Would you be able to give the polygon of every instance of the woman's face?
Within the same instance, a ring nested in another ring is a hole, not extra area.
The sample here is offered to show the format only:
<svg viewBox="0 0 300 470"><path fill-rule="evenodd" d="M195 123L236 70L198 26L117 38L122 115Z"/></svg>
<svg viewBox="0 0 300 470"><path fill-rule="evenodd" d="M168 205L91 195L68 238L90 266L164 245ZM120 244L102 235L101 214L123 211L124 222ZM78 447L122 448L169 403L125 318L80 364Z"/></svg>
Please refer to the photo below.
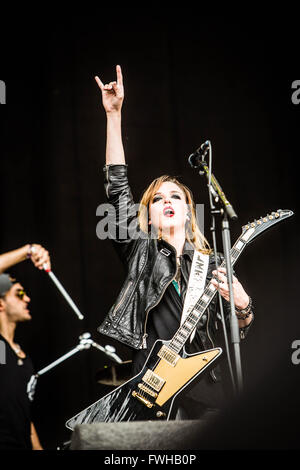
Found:
<svg viewBox="0 0 300 470"><path fill-rule="evenodd" d="M164 233L166 234L184 229L185 231L185 225L187 218L188 210L188 206L186 202L186 196L180 187L175 183L167 181L161 184L157 191L150 202L149 207L149 219L152 226L156 231L160 229Z"/></svg>

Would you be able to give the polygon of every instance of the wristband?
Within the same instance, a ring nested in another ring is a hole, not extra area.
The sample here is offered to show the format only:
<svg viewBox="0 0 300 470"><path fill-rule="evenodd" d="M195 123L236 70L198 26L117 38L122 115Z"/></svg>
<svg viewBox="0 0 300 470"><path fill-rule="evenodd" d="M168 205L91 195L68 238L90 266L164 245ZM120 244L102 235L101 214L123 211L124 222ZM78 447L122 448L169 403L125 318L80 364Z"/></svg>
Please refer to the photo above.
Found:
<svg viewBox="0 0 300 470"><path fill-rule="evenodd" d="M27 254L26 258L27 256L27 258L31 258L32 252L32 244L30 244L29 247Z"/></svg>
<svg viewBox="0 0 300 470"><path fill-rule="evenodd" d="M252 300L250 296L249 299L249 303L247 307L243 309L240 309L236 307L235 310L236 314L238 319L242 320L247 318L251 315L252 311L251 312L252 306Z"/></svg>
<svg viewBox="0 0 300 470"><path fill-rule="evenodd" d="M31 258L32 254L36 251L35 247L31 244L30 244L27 254L27 258Z"/></svg>

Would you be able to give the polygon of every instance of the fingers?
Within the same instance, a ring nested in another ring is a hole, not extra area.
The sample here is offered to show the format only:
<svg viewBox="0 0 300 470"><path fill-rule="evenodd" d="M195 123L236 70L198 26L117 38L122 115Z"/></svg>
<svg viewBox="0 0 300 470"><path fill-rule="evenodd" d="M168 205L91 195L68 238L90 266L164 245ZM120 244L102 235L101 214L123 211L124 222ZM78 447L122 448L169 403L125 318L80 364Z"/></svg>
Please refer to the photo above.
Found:
<svg viewBox="0 0 300 470"><path fill-rule="evenodd" d="M95 80L102 92L103 88L104 90L104 85L98 76L95 76Z"/></svg>
<svg viewBox="0 0 300 470"><path fill-rule="evenodd" d="M229 290L229 286L227 281L226 270L225 268L220 268L212 272L214 276L210 281L216 288L220 293L223 298L228 302L230 297ZM234 275L232 284L234 301L235 306L239 308L244 308L248 305L249 301L249 296L245 291L242 285Z"/></svg>
<svg viewBox="0 0 300 470"><path fill-rule="evenodd" d="M120 65L117 65L116 67L117 81L117 85L119 86L123 86L123 80L122 71Z"/></svg>
<svg viewBox="0 0 300 470"><path fill-rule="evenodd" d="M104 90L108 91L115 90L116 90L117 84L117 82L110 82L109 84L105 84L105 86L98 76L95 76L95 81L96 81L98 85L102 92Z"/></svg>
<svg viewBox="0 0 300 470"><path fill-rule="evenodd" d="M113 81L108 84L104 85L103 83L98 76L96 76L94 77L96 82L101 90L102 91L104 90L109 91L114 90L115 92L116 93L120 87L123 87L123 80L122 71L120 65L117 65L116 67L117 81Z"/></svg>
<svg viewBox="0 0 300 470"><path fill-rule="evenodd" d="M41 270L44 269L44 265L46 264L47 265L47 269L51 269L51 263L49 253L45 248L40 245L36 244L35 243L32 247L31 252L32 252L31 257L32 263L33 261L34 266Z"/></svg>
<svg viewBox="0 0 300 470"><path fill-rule="evenodd" d="M109 83L104 85L100 79L98 78L100 77L95 77L95 79L98 85L102 92L106 92L116 94L116 96L119 90L119 87L115 81Z"/></svg>
<svg viewBox="0 0 300 470"><path fill-rule="evenodd" d="M111 82L108 84L104 86L104 89L108 91L114 90L116 92L118 88L117 82L113 81L114 82Z"/></svg>
<svg viewBox="0 0 300 470"><path fill-rule="evenodd" d="M226 283L227 285L227 272L225 268L221 268L221 267L217 269L219 270L215 270L211 273L222 283ZM237 283L239 282L237 278L238 277L232 276L233 283ZM218 284L218 282L216 279L216 283Z"/></svg>

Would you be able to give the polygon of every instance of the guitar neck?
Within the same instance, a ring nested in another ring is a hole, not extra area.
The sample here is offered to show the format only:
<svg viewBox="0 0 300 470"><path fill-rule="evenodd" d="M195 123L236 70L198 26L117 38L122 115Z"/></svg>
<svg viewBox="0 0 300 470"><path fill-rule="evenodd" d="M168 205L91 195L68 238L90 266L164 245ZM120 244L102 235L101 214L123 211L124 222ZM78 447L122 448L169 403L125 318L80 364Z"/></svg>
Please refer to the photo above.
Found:
<svg viewBox="0 0 300 470"><path fill-rule="evenodd" d="M199 322L203 314L213 299L217 292L217 290L213 284L209 283L205 288L203 293L195 305L188 314L186 319L177 331L171 340L168 347L174 351L174 352L179 353L188 339ZM230 257L232 266L235 264L238 258L246 246L246 239L244 242L243 237L243 233L238 239L232 248L230 252ZM225 267L226 263L224 259L220 266L221 267Z"/></svg>

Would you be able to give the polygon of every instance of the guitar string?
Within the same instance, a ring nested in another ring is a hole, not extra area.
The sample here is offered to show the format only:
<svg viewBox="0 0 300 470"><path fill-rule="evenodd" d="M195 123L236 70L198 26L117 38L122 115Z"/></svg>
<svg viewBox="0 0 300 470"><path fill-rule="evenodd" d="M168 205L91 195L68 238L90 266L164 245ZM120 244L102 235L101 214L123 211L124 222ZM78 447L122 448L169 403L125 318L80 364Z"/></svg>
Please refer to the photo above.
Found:
<svg viewBox="0 0 300 470"><path fill-rule="evenodd" d="M174 352L179 353L199 322L204 312L215 295L217 291L211 292L210 287L210 282L206 287L203 293L200 298L196 303L192 310L189 314L184 322L175 334L170 343L169 348L173 350L173 346L172 342L179 342L180 346L180 350L176 345L174 345L175 349ZM193 323L194 327L184 341L184 342L180 339L180 335L182 329L187 326L186 323ZM231 250L231 259L234 264L240 255L242 250L238 250L235 248L237 244L240 241L241 235ZM199 308L200 312L199 318L195 318L194 310ZM204 305L202 304L203 300L203 294L209 297L208 301L205 302ZM220 266L221 267L225 267L225 259ZM246 246L245 244L243 248Z"/></svg>

